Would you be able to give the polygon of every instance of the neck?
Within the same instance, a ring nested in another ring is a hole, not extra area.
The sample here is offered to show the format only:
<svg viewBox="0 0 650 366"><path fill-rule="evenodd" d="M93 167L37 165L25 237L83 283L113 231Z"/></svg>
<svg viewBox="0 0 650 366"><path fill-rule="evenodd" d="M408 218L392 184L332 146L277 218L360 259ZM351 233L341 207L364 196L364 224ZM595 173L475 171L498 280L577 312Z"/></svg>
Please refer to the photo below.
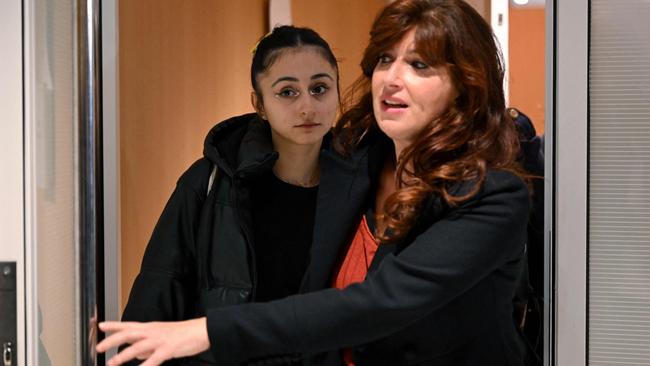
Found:
<svg viewBox="0 0 650 366"><path fill-rule="evenodd" d="M394 145L395 149L395 157L394 161L396 162L399 161L400 155L402 152L407 146L407 144L406 144L401 141L393 140Z"/></svg>
<svg viewBox="0 0 650 366"><path fill-rule="evenodd" d="M409 146L409 144L394 140L395 152L393 163L393 167L394 167L393 173L396 174L396 168L400 159L401 155L405 149ZM406 162L405 168L412 171L413 166L412 164L412 160Z"/></svg>
<svg viewBox="0 0 650 366"><path fill-rule="evenodd" d="M389 156L385 161L380 175L375 199L376 229L376 233L383 235L386 228L386 226L383 215L384 215L384 208L385 202L389 196L393 194L397 189L395 177L396 171L395 161Z"/></svg>
<svg viewBox="0 0 650 366"><path fill-rule="evenodd" d="M273 141L275 149L279 152L279 157L273 168L273 172L280 180L293 185L305 187L313 187L319 185L320 174L319 163L320 143L312 145L300 145L276 143L275 137Z"/></svg>

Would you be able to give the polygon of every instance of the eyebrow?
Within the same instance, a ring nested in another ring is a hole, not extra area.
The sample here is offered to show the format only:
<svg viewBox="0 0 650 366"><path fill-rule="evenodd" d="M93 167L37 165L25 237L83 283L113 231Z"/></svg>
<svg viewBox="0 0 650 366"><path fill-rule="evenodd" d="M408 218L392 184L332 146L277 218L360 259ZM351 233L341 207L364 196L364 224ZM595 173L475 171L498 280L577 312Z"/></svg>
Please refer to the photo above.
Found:
<svg viewBox="0 0 650 366"><path fill-rule="evenodd" d="M281 77L276 80L271 86L272 87L281 82L284 81L298 82L299 81L297 78L289 76L284 76L286 77ZM325 73L319 73L314 75L309 79L313 80L321 78L328 78L334 81L334 80L329 74Z"/></svg>
<svg viewBox="0 0 650 366"><path fill-rule="evenodd" d="M273 87L277 84L283 81L291 81L296 82L300 81L296 78L294 77L285 76L287 77L282 77L276 80L271 86Z"/></svg>
<svg viewBox="0 0 650 366"><path fill-rule="evenodd" d="M316 74L311 77L311 80L313 80L325 77L326 78L328 78L333 81L335 80L328 74L326 73L318 73L320 74Z"/></svg>

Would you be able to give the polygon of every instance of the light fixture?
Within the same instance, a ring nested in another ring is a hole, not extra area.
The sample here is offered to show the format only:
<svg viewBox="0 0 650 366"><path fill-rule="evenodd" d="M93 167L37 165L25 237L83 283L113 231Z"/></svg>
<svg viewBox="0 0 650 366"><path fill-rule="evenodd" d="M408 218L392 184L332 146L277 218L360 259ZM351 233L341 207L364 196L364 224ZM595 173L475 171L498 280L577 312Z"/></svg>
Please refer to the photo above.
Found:
<svg viewBox="0 0 650 366"><path fill-rule="evenodd" d="M524 5L528 4L529 0L513 0L515 4L520 5Z"/></svg>

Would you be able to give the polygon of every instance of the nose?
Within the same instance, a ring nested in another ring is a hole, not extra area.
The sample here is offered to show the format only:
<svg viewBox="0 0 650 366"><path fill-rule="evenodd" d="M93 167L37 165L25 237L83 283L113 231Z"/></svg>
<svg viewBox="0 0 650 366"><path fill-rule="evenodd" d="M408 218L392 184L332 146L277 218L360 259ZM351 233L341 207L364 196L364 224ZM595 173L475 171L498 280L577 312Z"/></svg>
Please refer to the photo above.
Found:
<svg viewBox="0 0 650 366"><path fill-rule="evenodd" d="M401 87L403 82L402 77L402 69L398 62L393 62L385 71L384 77L384 81L385 87L393 89L397 89Z"/></svg>
<svg viewBox="0 0 650 366"><path fill-rule="evenodd" d="M298 108L299 114L302 121L312 121L315 116L315 108L313 104L314 103L313 99L309 93L304 93L300 96L300 100Z"/></svg>

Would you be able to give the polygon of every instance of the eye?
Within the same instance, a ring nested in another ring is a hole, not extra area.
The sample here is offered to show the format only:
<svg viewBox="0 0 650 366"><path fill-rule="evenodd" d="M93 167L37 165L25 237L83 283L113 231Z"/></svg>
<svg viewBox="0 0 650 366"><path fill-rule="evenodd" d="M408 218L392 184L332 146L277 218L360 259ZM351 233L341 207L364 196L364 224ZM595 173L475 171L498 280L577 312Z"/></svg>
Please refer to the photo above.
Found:
<svg viewBox="0 0 650 366"><path fill-rule="evenodd" d="M313 95L320 95L324 94L330 89L329 86L328 86L324 84L320 84L315 86L310 90L310 94Z"/></svg>
<svg viewBox="0 0 650 366"><path fill-rule="evenodd" d="M421 70L428 68L429 66L423 62L418 60L411 62L411 66L416 69Z"/></svg>
<svg viewBox="0 0 650 366"><path fill-rule="evenodd" d="M385 54L381 54L383 55L380 55L378 60L378 64L385 64L389 63L393 61L393 58L389 55Z"/></svg>
<svg viewBox="0 0 650 366"><path fill-rule="evenodd" d="M275 94L278 97L284 98L288 98L295 97L299 95L299 92L291 88L283 88L281 91Z"/></svg>

